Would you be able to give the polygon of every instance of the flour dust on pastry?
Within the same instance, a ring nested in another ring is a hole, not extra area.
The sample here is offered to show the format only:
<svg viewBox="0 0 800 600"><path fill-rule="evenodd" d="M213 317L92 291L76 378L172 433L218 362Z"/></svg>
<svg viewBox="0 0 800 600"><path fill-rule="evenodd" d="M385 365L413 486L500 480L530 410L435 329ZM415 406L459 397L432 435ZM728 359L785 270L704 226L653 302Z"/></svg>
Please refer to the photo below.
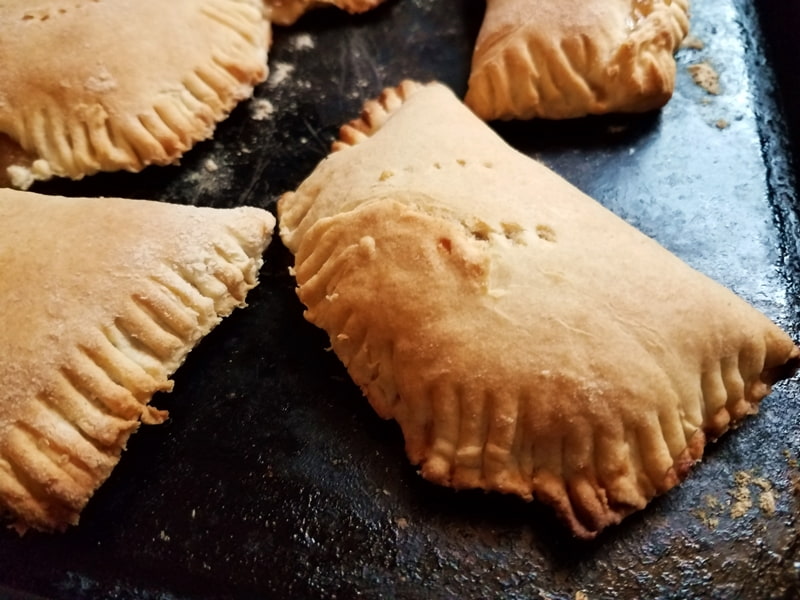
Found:
<svg viewBox="0 0 800 600"><path fill-rule="evenodd" d="M670 99L674 88L676 68L674 53L688 32L688 0L488 0L486 12L473 54L466 104L484 120L545 118L561 119L613 112L643 112L661 107Z"/></svg>
<svg viewBox="0 0 800 600"><path fill-rule="evenodd" d="M12 151L7 144L0 144L0 184L28 187L35 180L58 176L76 179L101 171L138 171L147 166L174 164L194 144L211 136L217 124L266 77L270 31L262 0L172 0L166 3L153 0L11 0L0 11L0 134L18 146Z"/></svg>
<svg viewBox="0 0 800 600"><path fill-rule="evenodd" d="M427 480L456 488L478 488L510 493L550 504L576 535L589 538L682 481L707 444L754 411L775 382L794 373L800 351L779 327L735 294L698 272L539 163L513 150L441 85L406 83L367 105L363 118L343 127L339 145L294 192L285 194L278 203L281 240L296 255L294 268L306 318L328 332L334 350L381 417L396 419L403 431L408 456Z"/></svg>
<svg viewBox="0 0 800 600"><path fill-rule="evenodd" d="M118 461L128 438L140 423L160 423L167 414L148 405L153 393L172 389L170 377L191 350L222 318L244 304L247 292L256 285L263 252L270 240L275 221L269 212L256 208L217 209L111 198L68 199L6 189L0 191L0 321L0 513L11 516L16 529L60 530L77 522L81 510Z"/></svg>
<svg viewBox="0 0 800 600"><path fill-rule="evenodd" d="M265 0L268 9L269 20L276 25L288 26L293 24L308 11L324 7L335 7L352 14L367 12L382 3L385 0Z"/></svg>

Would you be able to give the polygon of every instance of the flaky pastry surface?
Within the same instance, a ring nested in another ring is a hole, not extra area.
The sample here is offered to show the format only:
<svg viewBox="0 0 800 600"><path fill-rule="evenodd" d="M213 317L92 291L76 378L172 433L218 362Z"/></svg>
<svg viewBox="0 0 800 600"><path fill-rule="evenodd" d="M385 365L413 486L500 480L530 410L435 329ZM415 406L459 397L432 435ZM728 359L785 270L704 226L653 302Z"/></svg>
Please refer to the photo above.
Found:
<svg viewBox="0 0 800 600"><path fill-rule="evenodd" d="M663 106L673 94L676 67L673 55L688 32L688 0L488 0L485 17L475 46L465 103L484 120L545 118L560 119L613 112L643 112Z"/></svg>
<svg viewBox="0 0 800 600"><path fill-rule="evenodd" d="M174 163L197 142L211 136L216 125L240 101L250 96L255 85L265 80L270 32L262 0L82 0L74 3L61 0L11 0L0 12L0 133L18 146L17 152L9 152L6 144L0 142L0 183L26 189L34 181L58 175L75 179L100 171L138 171L150 164L163 165Z"/></svg>
<svg viewBox="0 0 800 600"><path fill-rule="evenodd" d="M172 389L171 376L195 344L236 307L244 306L246 293L256 285L261 255L270 240L275 221L271 213L255 208L217 209L111 198L61 198L0 189L0 320L0 512L10 514L16 529L60 530L77 521L82 508L117 463L128 438L141 422L159 423L167 414L148 405L153 393Z"/></svg>
<svg viewBox="0 0 800 600"><path fill-rule="evenodd" d="M381 417L396 419L403 431L408 456L427 480L454 487L494 490L548 502L578 537L591 537L677 484L701 456L705 444L753 412L776 380L793 374L800 351L781 329L736 295L695 270L542 165L510 148L442 85L405 83L366 106L363 117L342 128L341 142L296 191L285 194L278 203L281 239L294 254L299 296L307 308L305 317L328 332L333 348Z"/></svg>

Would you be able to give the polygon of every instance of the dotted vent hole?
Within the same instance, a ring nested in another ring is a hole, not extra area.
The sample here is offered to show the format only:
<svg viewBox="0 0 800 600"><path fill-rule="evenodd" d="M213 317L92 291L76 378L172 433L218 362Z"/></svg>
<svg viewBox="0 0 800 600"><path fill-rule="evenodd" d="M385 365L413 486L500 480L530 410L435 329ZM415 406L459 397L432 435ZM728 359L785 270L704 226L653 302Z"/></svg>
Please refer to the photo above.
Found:
<svg viewBox="0 0 800 600"><path fill-rule="evenodd" d="M65 5L57 9L42 9L34 11L28 11L23 14L21 18L22 21L31 21L36 20L43 22L48 20L55 15L63 15L72 10L76 10L81 9L86 2L76 2L71 6ZM89 0L90 3L98 3L102 0Z"/></svg>
<svg viewBox="0 0 800 600"><path fill-rule="evenodd" d="M551 227L543 224L539 224L536 228L536 233L539 238L545 241L550 242L556 242L556 234L555 230Z"/></svg>
<svg viewBox="0 0 800 600"><path fill-rule="evenodd" d="M462 223L473 238L479 241L489 241L492 235L501 235L515 245L527 245L525 234L527 230L521 225L514 222L501 222L499 231L483 221L477 219L473 221ZM553 231L545 226L540 226L537 229L537 236L544 237L549 241L555 241L555 235ZM546 227L545 231L540 231L540 227Z"/></svg>

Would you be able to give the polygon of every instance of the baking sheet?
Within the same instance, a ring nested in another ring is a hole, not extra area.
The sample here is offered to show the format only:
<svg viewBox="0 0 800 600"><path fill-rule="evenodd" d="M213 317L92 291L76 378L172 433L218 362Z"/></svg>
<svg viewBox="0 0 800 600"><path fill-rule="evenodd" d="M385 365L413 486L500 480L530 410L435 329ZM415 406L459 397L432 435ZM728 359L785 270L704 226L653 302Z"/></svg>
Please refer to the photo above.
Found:
<svg viewBox="0 0 800 600"><path fill-rule="evenodd" d="M406 460L399 428L376 417L331 352L324 334L304 321L288 270L292 259L277 239L268 250L260 286L249 295L249 307L228 318L196 348L176 375L175 392L153 400L172 415L163 426L142 428L130 442L121 462L84 511L80 525L61 535L0 533L0 597L159 599L236 598L542 598L799 598L800 580L798 382L783 383L764 403L761 414L712 446L686 482L590 543L572 540L546 508L508 497L442 489L424 482ZM742 0L693 0L693 32L705 47L680 50L676 95L664 109L649 115L594 118L558 123L501 123L494 126L513 146L542 161L698 269L730 287L798 337L798 242L791 70L782 51L795 41L773 36L782 29L782 7ZM326 10L311 14L289 29L276 28L270 58L271 78L219 128L215 138L196 147L178 167L151 168L140 174L103 174L78 182L50 182L35 190L70 195L118 195L222 207L252 204L272 209L279 194L296 186L325 154L339 126L358 114L362 102L404 78L440 79L462 95L484 5L478 0L391 0L362 17ZM713 97L693 83L685 67L706 60L721 74L722 94ZM761 22L777 44L765 44Z"/></svg>

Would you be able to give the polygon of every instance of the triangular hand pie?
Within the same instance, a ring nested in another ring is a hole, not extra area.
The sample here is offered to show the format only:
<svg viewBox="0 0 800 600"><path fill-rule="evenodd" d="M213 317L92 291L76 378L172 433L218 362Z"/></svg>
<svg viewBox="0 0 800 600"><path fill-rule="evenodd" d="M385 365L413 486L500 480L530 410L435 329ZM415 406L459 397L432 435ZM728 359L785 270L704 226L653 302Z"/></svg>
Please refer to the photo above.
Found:
<svg viewBox="0 0 800 600"><path fill-rule="evenodd" d="M485 120L538 117L560 119L612 112L642 112L660 107L668 101L674 89L676 67L673 55L688 31L688 0L488 0L486 14L475 47L465 103Z"/></svg>
<svg viewBox="0 0 800 600"><path fill-rule="evenodd" d="M784 331L736 295L695 270L542 165L510 148L443 86L406 83L368 104L361 119L342 128L341 142L296 191L285 194L278 203L281 239L294 254L299 297L307 307L306 318L327 331L333 348L379 415L399 421L410 459L428 480L451 487L496 490L548 502L579 537L590 537L677 484L702 453L705 444L751 413L777 380L793 374L800 352Z"/></svg>
<svg viewBox="0 0 800 600"><path fill-rule="evenodd" d="M0 316L0 501L0 512L11 513L16 529L58 530L74 523L95 489L108 477L133 430L142 422L162 422L166 414L147 405L155 392L171 390L170 377L195 344L236 307L244 305L246 293L256 285L263 252L270 240L275 221L273 215L259 208L214 209L147 201L51 197L0 189Z"/></svg>
<svg viewBox="0 0 800 600"><path fill-rule="evenodd" d="M384 0L265 0L270 10L269 18L272 23L285 26L292 25L303 15L310 10L327 6L333 6L352 14L365 12L381 4Z"/></svg>
<svg viewBox="0 0 800 600"><path fill-rule="evenodd" d="M140 0L67 2L63 0L38 0L12 3L0 12L0 183L26 189L34 180L60 176L76 179L100 171L138 171L150 164L161 165L174 163L197 142L211 136L216 125L241 100L247 98L267 74L266 58L270 35L262 0Z"/></svg>

